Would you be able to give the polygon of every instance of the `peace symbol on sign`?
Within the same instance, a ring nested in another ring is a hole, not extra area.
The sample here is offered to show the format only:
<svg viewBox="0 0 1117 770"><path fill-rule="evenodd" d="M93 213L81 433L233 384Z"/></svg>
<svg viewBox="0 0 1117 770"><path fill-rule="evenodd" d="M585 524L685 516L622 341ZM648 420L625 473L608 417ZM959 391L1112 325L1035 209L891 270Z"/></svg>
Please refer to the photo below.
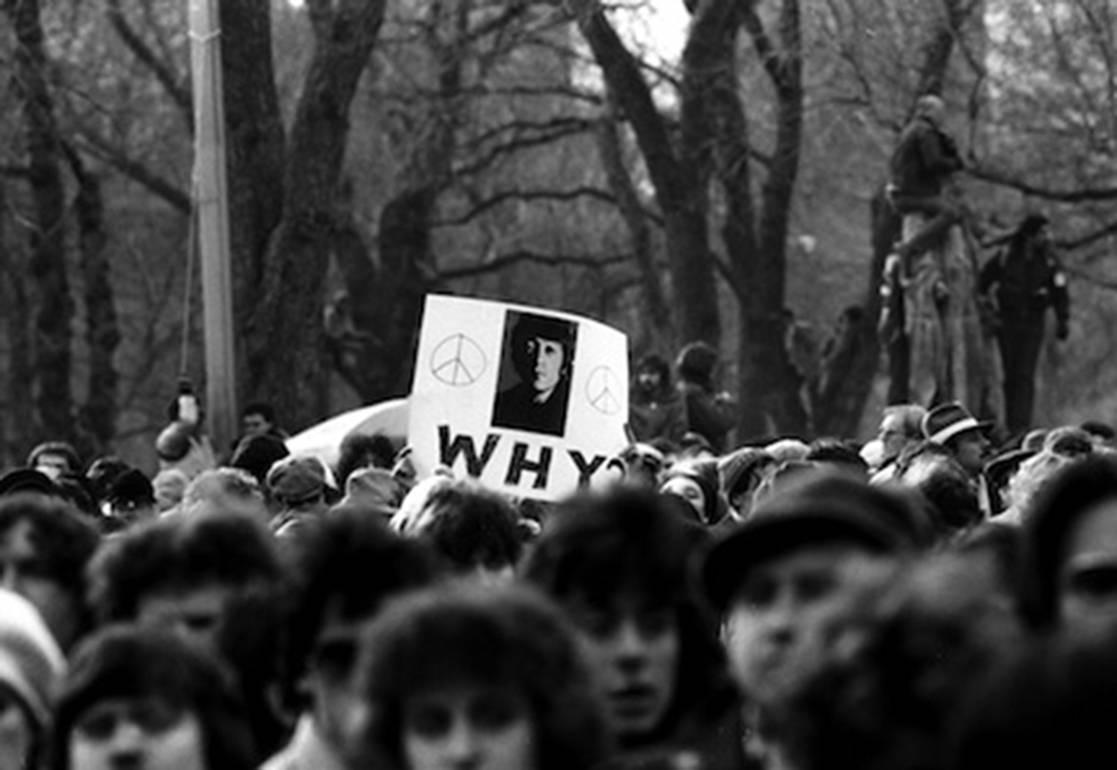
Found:
<svg viewBox="0 0 1117 770"><path fill-rule="evenodd" d="M487 369L487 359L481 347L469 337L459 333L449 336L437 345L432 354L430 364L432 375L442 383L455 387L464 387L474 384Z"/></svg>
<svg viewBox="0 0 1117 770"><path fill-rule="evenodd" d="M606 415L615 415L620 411L621 407L619 379L612 369L606 366L599 366L590 373L585 389L585 393L590 406L599 412Z"/></svg>

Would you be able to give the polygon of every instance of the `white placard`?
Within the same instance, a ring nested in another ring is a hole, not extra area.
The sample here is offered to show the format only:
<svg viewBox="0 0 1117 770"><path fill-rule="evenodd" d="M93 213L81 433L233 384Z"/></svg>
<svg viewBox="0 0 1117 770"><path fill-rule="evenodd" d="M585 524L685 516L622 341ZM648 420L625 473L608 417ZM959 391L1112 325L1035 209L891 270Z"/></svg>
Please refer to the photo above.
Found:
<svg viewBox="0 0 1117 770"><path fill-rule="evenodd" d="M619 474L616 456L627 444L624 426L628 416L627 338L622 332L595 321L570 314L492 301L433 295L426 299L410 402L409 437L416 469L425 476L439 464L449 466L457 477L477 477L486 485L524 497L554 500Z"/></svg>

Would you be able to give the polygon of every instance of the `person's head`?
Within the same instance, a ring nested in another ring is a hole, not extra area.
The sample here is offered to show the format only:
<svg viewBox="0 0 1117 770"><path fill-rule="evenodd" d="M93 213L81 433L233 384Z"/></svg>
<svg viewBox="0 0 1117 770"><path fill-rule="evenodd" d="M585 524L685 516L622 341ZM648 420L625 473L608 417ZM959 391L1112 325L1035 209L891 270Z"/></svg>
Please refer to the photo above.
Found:
<svg viewBox="0 0 1117 770"><path fill-rule="evenodd" d="M163 513L179 506L183 500L189 480L185 473L176 469L167 469L159 472L152 480L152 484L158 512Z"/></svg>
<svg viewBox="0 0 1117 770"><path fill-rule="evenodd" d="M46 730L49 724L55 687L65 668L65 658L35 607L20 596L0 587L0 769L11 770L38 767Z"/></svg>
<svg viewBox="0 0 1117 770"><path fill-rule="evenodd" d="M249 515L262 522L266 521L269 515L262 488L252 475L240 469L224 467L202 472L191 481L184 491L180 509L183 514L196 515L211 513L229 513Z"/></svg>
<svg viewBox="0 0 1117 770"><path fill-rule="evenodd" d="M283 459L273 465L266 475L266 489L275 506L281 510L294 509L321 508L325 506L328 489L325 465L316 457L306 456L291 456Z"/></svg>
<svg viewBox="0 0 1117 770"><path fill-rule="evenodd" d="M282 439L267 433L251 433L244 436L238 443L228 463L229 467L241 469L252 475L261 485L265 484L268 472L276 463L291 455Z"/></svg>
<svg viewBox="0 0 1117 770"><path fill-rule="evenodd" d="M351 474L360 469L371 467L387 470L392 470L395 460L396 450L391 440L383 434L373 435L354 433L346 436L341 442L335 475L338 484L344 487Z"/></svg>
<svg viewBox="0 0 1117 770"><path fill-rule="evenodd" d="M935 94L928 93L921 96L917 99L915 112L916 116L930 120L937 126L941 126L943 120L945 116L945 104L942 98Z"/></svg>
<svg viewBox="0 0 1117 770"><path fill-rule="evenodd" d="M111 455L96 458L89 466L85 473L85 477L90 491L98 506L104 501L115 478L132 467L118 457Z"/></svg>
<svg viewBox="0 0 1117 770"><path fill-rule="evenodd" d="M54 479L65 473L74 474L79 474L83 471L82 464L74 447L70 443L59 441L48 441L40 444L33 448L27 459L26 466L39 471Z"/></svg>
<svg viewBox="0 0 1117 770"><path fill-rule="evenodd" d="M659 354L650 354L640 359L635 370L635 379L638 390L644 394L651 396L663 392L671 383L670 366Z"/></svg>
<svg viewBox="0 0 1117 770"><path fill-rule="evenodd" d="M814 622L810 637L781 686L761 699L762 730L786 766L804 770L843 770L850 767L898 770L947 770L952 726L973 685L1008 650L1021 639L1012 613L989 587L989 575L962 557L938 555L905 570L880 570L865 575L834 596ZM1015 767L995 761L992 766Z"/></svg>
<svg viewBox="0 0 1117 770"><path fill-rule="evenodd" d="M521 381L529 384L539 394L550 394L564 380L569 381L575 347L574 326L570 321L556 318L529 314L521 314L512 333L512 364Z"/></svg>
<svg viewBox="0 0 1117 770"><path fill-rule="evenodd" d="M474 482L456 481L433 490L409 535L425 540L456 574L476 576L485 580L511 579L523 550L523 537L519 524L519 514L507 498Z"/></svg>
<svg viewBox="0 0 1117 770"><path fill-rule="evenodd" d="M522 587L491 589L460 583L401 597L378 616L363 637L359 678L368 716L354 740L354 753L402 770L563 770L596 766L604 758L607 745L605 723L590 669L574 636L561 614L541 596Z"/></svg>
<svg viewBox="0 0 1117 770"><path fill-rule="evenodd" d="M880 440L884 450L883 463L897 458L905 447L924 438L921 427L926 411L923 407L913 404L901 404L885 407L877 436Z"/></svg>
<svg viewBox="0 0 1117 770"><path fill-rule="evenodd" d="M921 425L924 436L928 441L942 445L948 449L960 465L972 476L978 475L984 467L986 456L991 446L985 432L991 427L991 423L978 421L960 403L950 402L933 408L924 417Z"/></svg>
<svg viewBox="0 0 1117 770"><path fill-rule="evenodd" d="M868 479L869 466L861 456L857 448L846 441L834 438L821 438L811 442L809 451L804 459L817 465L822 469L828 469L846 473L862 479Z"/></svg>
<svg viewBox="0 0 1117 770"><path fill-rule="evenodd" d="M256 758L242 703L231 676L216 660L197 647L165 631L124 626L105 629L84 642L74 654L57 703L52 740L52 770L105 770L132 767L148 770L248 770L256 766Z"/></svg>
<svg viewBox="0 0 1117 770"><path fill-rule="evenodd" d="M675 495L687 501L694 510L695 519L698 523L706 525L714 524L724 516L727 510L727 505L721 494L716 461L711 459L682 461L676 463L663 474L663 479L659 488L662 493Z"/></svg>
<svg viewBox="0 0 1117 770"><path fill-rule="evenodd" d="M242 411L241 418L242 434L246 436L264 435L275 430L275 410L270 404L258 402L247 405Z"/></svg>
<svg viewBox="0 0 1117 770"><path fill-rule="evenodd" d="M134 621L146 626L164 629L215 647L230 600L239 594L278 584L282 576L275 540L260 521L246 514L228 512L166 517L132 528L107 541L90 566L91 603L101 623Z"/></svg>
<svg viewBox="0 0 1117 770"><path fill-rule="evenodd" d="M1021 221L1014 234L1015 238L1027 240L1037 240L1044 241L1049 240L1050 236L1049 229L1049 220L1047 216L1037 212L1026 215Z"/></svg>
<svg viewBox="0 0 1117 770"><path fill-rule="evenodd" d="M738 529L714 546L703 564L702 577L708 600L722 614L724 642L735 679L746 695L762 695L786 677L804 643L819 608L840 591L852 573L871 560L908 551L915 545L918 516L909 500L897 494L838 473L808 476L760 505Z"/></svg>
<svg viewBox="0 0 1117 770"><path fill-rule="evenodd" d="M718 470L721 489L736 517L742 519L747 517L751 509L752 497L766 470L775 464L775 459L761 448L744 447L725 456L718 461Z"/></svg>
<svg viewBox="0 0 1117 770"><path fill-rule="evenodd" d="M338 503L342 505L351 504L378 508L387 518L395 513L398 509L407 490L402 482L388 470L377 467L362 467L350 474L345 483L345 497Z"/></svg>
<svg viewBox="0 0 1117 770"><path fill-rule="evenodd" d="M152 484L140 470L130 469L120 474L111 485L105 499L108 515L123 526L129 525L154 518L157 514L155 494Z"/></svg>
<svg viewBox="0 0 1117 770"><path fill-rule="evenodd" d="M707 540L703 529L684 520L663 498L647 490L618 489L601 496L583 496L569 500L552 513L524 566L523 576L558 601L568 613L585 644L604 695L613 734L628 747L646 746L673 730L681 716L709 704L725 684L724 661L712 629L688 578L690 561Z"/></svg>
<svg viewBox="0 0 1117 770"><path fill-rule="evenodd" d="M1058 472L1040 494L1033 509L1024 516L1024 544L1022 566L1022 608L1028 621L1041 631L1059 628L1082 629L1117 620L1117 460L1106 456L1090 456L1072 463Z"/></svg>
<svg viewBox="0 0 1117 770"><path fill-rule="evenodd" d="M341 506L332 510L319 526L293 542L291 557L297 582L288 622L287 651L283 674L285 694L299 707L309 710L323 738L340 749L345 725L357 695L352 687L360 627L379 612L384 603L393 596L431 583L439 575L433 554L425 545L390 531L379 517L365 508Z"/></svg>
<svg viewBox="0 0 1117 770"><path fill-rule="evenodd" d="M99 534L83 516L65 502L36 494L18 494L0 499L0 585L24 597L39 611L60 647L67 649L87 627L87 616L84 600L86 583L85 568L98 546Z"/></svg>
<svg viewBox="0 0 1117 770"><path fill-rule="evenodd" d="M675 366L676 374L680 380L712 389L715 372L718 362L718 355L716 350L705 342L697 341L690 343L683 347L676 359Z"/></svg>

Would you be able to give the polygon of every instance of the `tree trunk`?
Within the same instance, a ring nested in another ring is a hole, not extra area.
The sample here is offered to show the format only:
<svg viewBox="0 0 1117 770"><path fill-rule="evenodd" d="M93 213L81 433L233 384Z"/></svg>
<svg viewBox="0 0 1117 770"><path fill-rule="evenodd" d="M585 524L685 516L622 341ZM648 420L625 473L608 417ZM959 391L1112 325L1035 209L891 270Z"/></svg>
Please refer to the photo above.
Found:
<svg viewBox="0 0 1117 770"><path fill-rule="evenodd" d="M685 341L704 340L716 346L721 335L716 289L713 280L713 265L707 230L706 177L699 168L686 169L670 139L666 124L655 104L648 86L635 60L610 24L597 0L569 0L581 32L589 46L614 98L633 129L664 220L668 261L680 335ZM699 57L701 47L688 45L691 61ZM703 73L683 74L691 83ZM692 137L691 148L701 147L702 142ZM692 86L689 91L692 100L699 97Z"/></svg>
<svg viewBox="0 0 1117 770"><path fill-rule="evenodd" d="M105 231L103 195L100 179L88 171L75 151L66 147L70 166L78 183L75 211L79 230L79 253L83 279L86 316L86 339L90 358L87 397L78 414L79 440L86 455L103 453L116 434L118 375L113 363L120 336L109 264L106 254L107 237Z"/></svg>
<svg viewBox="0 0 1117 770"><path fill-rule="evenodd" d="M24 280L25 268L16 248L10 247L6 231L8 204L6 185L0 181L0 274L6 277L0 284L0 312L7 344L7 357L3 380L3 398L0 402L0 465L11 467L22 463L27 449L39 434L34 412L21 413L17 405L32 404L32 375L30 344L28 299ZM18 419L6 419L19 414Z"/></svg>
<svg viewBox="0 0 1117 770"><path fill-rule="evenodd" d="M741 437L762 435L773 429L779 433L805 435L809 426L800 394L801 382L790 361L784 342L784 310L786 291L786 244L790 214L799 167L803 122L803 100L800 16L798 0L784 0L779 19L780 50L776 50L753 7L744 10L742 19L774 88L777 100L777 136L761 194L759 216L754 233L742 231L739 220L753 208L743 200L749 193L748 179L735 169L748 163L744 146L726 152L721 164L732 163L721 174L737 211L732 212L725 233L727 244L732 245L733 272L741 305L738 357L740 391L742 396L739 430ZM720 92L721 115L731 116L742 109L735 91L730 95L728 83ZM744 119L725 119L728 126ZM751 238L755 248L745 248Z"/></svg>
<svg viewBox="0 0 1117 770"><path fill-rule="evenodd" d="M23 125L28 161L33 207L30 218L30 272L32 280L31 311L34 315L33 370L35 376L34 407L44 438L69 440L74 436L71 382L71 322L73 314L65 252L65 191L61 168L61 151L52 98L47 82L43 31L38 0L8 0L4 7L14 27L17 43L14 55L14 83L23 111Z"/></svg>
<svg viewBox="0 0 1117 770"><path fill-rule="evenodd" d="M296 429L317 420L318 390L325 386L325 337L322 324L323 288L338 217L336 209L341 168L349 132L348 111L359 80L376 41L383 18L385 0L345 0L335 3L315 0L307 6L315 29L315 48L292 129L284 185L284 216L269 245L257 304L251 320L248 358L250 394L272 403L290 427Z"/></svg>
<svg viewBox="0 0 1117 770"><path fill-rule="evenodd" d="M259 298L269 240L283 217L285 138L275 81L272 52L270 0L238 0L220 3L219 13L222 30L222 59L223 63L231 256L237 330L243 333ZM238 382L246 382L243 350L238 359Z"/></svg>

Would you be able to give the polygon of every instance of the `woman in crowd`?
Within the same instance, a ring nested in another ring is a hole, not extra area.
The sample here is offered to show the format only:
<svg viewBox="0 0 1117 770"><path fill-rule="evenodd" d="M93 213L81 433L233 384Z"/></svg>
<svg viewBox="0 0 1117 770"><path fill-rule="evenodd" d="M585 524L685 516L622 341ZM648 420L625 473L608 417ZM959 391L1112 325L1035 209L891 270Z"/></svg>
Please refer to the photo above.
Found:
<svg viewBox="0 0 1117 770"><path fill-rule="evenodd" d="M740 767L744 761L740 740L738 700L730 683L712 620L702 609L689 580L691 560L707 541L704 529L680 517L663 497L644 490L618 489L605 496L575 498L554 512L524 567L525 577L559 601L572 619L586 647L605 696L611 731L633 764L659 758L673 763L682 756L711 770Z"/></svg>
<svg viewBox="0 0 1117 770"><path fill-rule="evenodd" d="M351 767L388 767L406 770L586 770L599 764L606 755L606 730L595 688L576 641L559 612L542 597L521 587L488 587L464 582L430 589L398 599L375 620L363 639L359 674L365 707L362 718L355 718L350 750Z"/></svg>
<svg viewBox="0 0 1117 770"><path fill-rule="evenodd" d="M241 700L226 670L197 646L166 632L122 626L106 629L87 640L74 655L56 707L52 748L53 770L106 770L110 768L141 768L145 770L249 770L256 767L252 741Z"/></svg>

